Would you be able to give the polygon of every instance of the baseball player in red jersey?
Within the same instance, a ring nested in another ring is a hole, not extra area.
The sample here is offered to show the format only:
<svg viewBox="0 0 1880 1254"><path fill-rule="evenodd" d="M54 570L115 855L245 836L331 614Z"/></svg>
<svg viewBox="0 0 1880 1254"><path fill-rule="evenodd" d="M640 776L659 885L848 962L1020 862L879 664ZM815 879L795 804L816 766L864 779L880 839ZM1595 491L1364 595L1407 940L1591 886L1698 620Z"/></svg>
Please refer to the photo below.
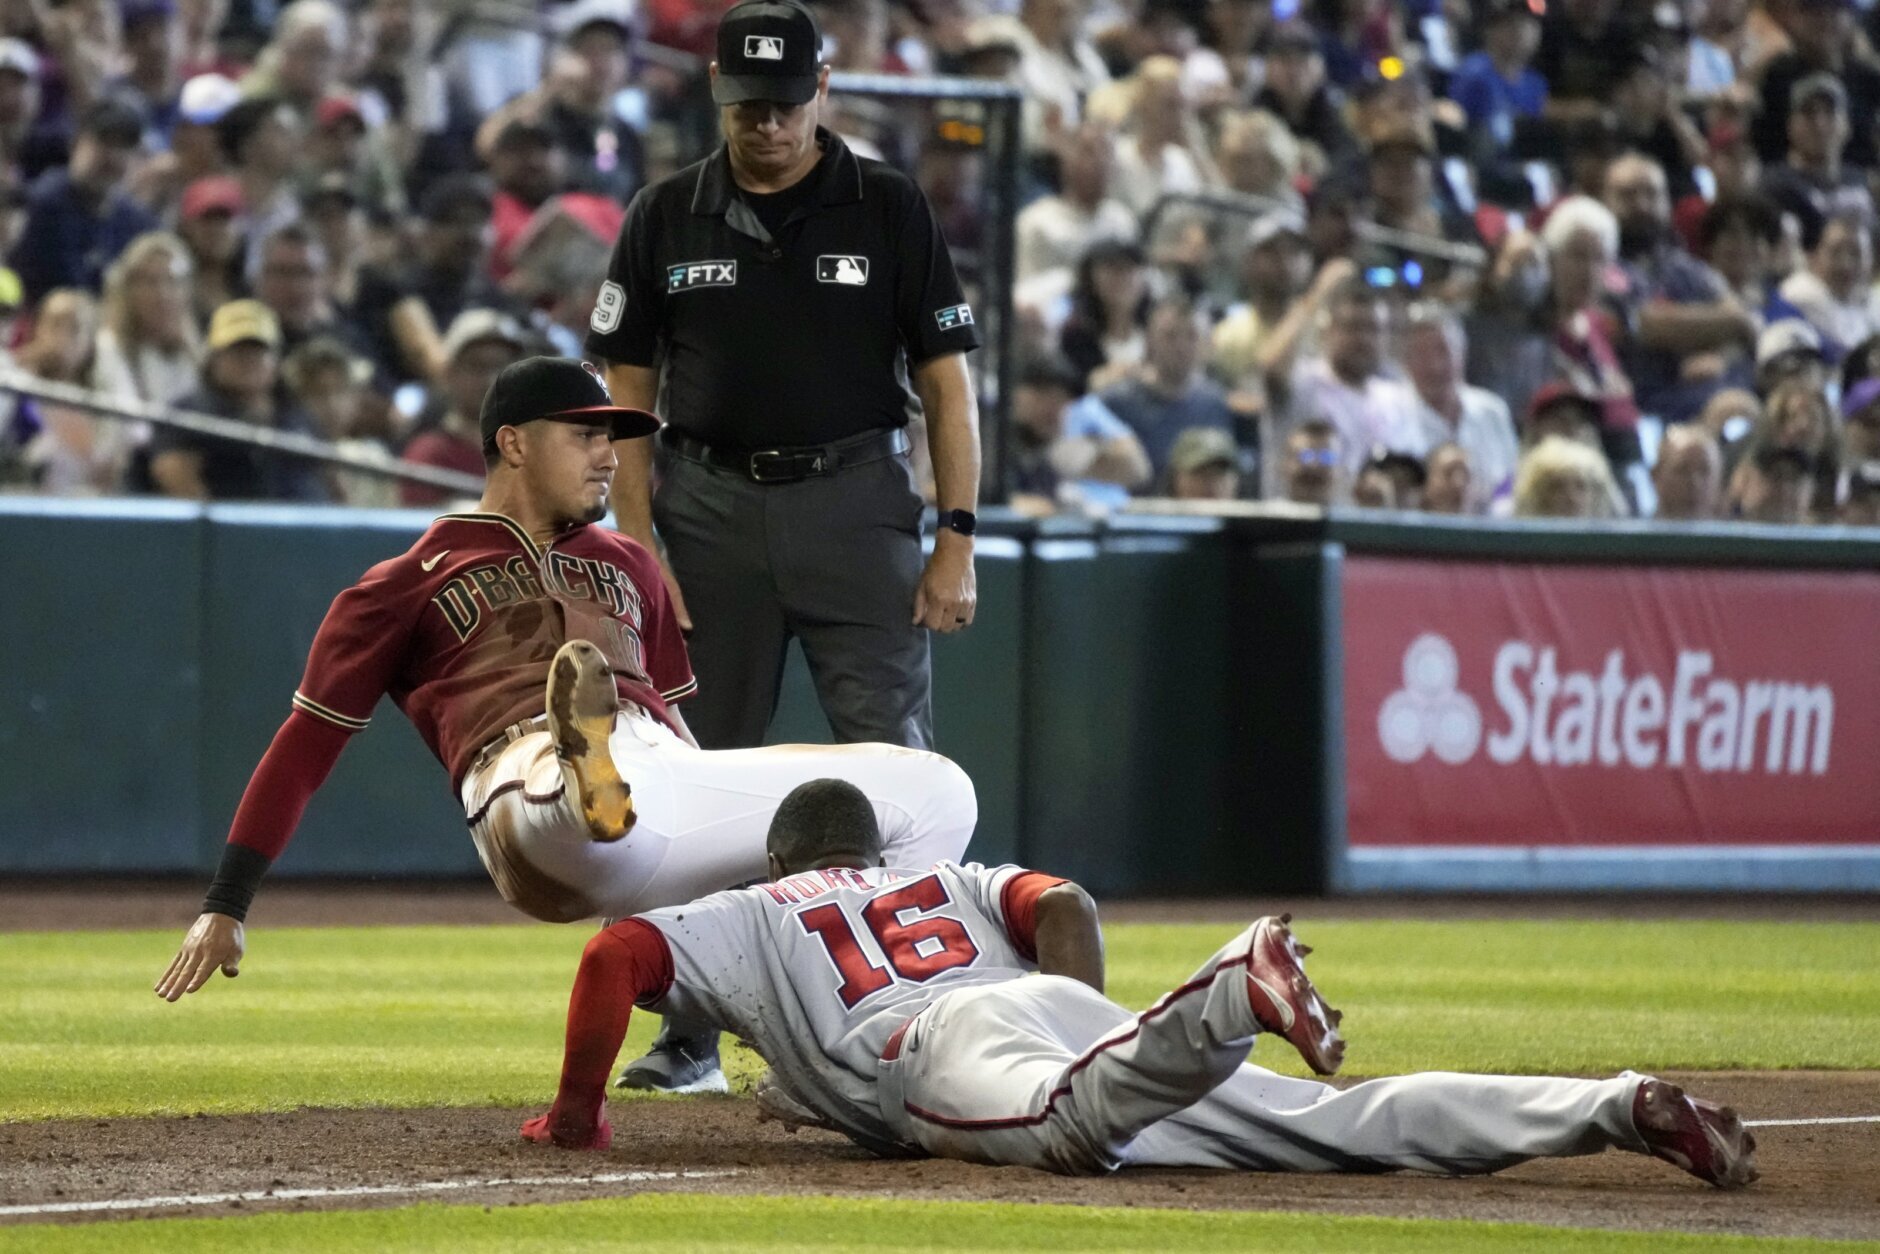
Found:
<svg viewBox="0 0 1880 1254"><path fill-rule="evenodd" d="M1340 1091L1317 1081L1284 1077L1245 1063L1257 1033L1282 1035L1320 1075L1335 1072L1344 1055L1338 1020L1311 983L1285 917L1261 919L1223 946L1186 982L1137 1015L1102 996L1103 949L1094 906L1075 884L1017 868L943 863L923 872L888 871L871 805L849 784L821 779L801 786L778 807L767 844L773 881L615 923L588 944L571 996L562 1079L552 1109L523 1125L524 1138L571 1148L606 1149L605 1083L635 1005L710 1022L750 1040L770 1065L796 1118L829 1126L881 1154L922 1154L1071 1173L1098 1173L1129 1165L1370 1172L1407 1169L1455 1175L1491 1172L1534 1157L1580 1155L1612 1147L1661 1157L1721 1188L1755 1179L1754 1141L1734 1113L1632 1072L1604 1080L1429 1073L1374 1080Z"/></svg>
<svg viewBox="0 0 1880 1254"><path fill-rule="evenodd" d="M658 563L638 542L600 526L616 462L612 441L646 436L659 425L650 413L613 406L597 371L587 363L534 357L504 369L490 389L480 416L490 479L477 511L440 516L409 551L374 567L335 600L316 637L290 713L250 780L201 914L155 990L171 1002L199 988L218 970L236 976L243 951L243 919L263 874L287 844L308 801L384 695L391 696L450 774L481 858L505 899L537 919L566 921L675 904L765 875L764 835L778 801L804 779L835 774L872 796L897 863L923 866L962 855L977 820L976 800L967 776L943 756L886 745L802 746L716 752L698 750L673 704L696 688ZM724 1087L713 1040L694 1077L693 1087Z"/></svg>

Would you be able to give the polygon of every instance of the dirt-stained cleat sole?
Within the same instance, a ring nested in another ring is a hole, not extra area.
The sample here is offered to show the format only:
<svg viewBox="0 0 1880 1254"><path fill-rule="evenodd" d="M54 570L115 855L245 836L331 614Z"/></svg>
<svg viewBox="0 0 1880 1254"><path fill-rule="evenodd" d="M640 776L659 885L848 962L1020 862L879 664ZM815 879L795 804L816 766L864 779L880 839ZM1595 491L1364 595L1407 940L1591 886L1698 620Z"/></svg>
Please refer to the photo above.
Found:
<svg viewBox="0 0 1880 1254"><path fill-rule="evenodd" d="M1248 995L1255 1017L1264 1031L1280 1036L1292 1044L1315 1074L1331 1075L1337 1072L1344 1058L1345 1042L1338 1030L1343 1014L1328 1005L1303 970L1303 956L1311 950L1299 943L1289 929L1290 914L1257 920L1248 963Z"/></svg>
<svg viewBox="0 0 1880 1254"><path fill-rule="evenodd" d="M1642 1081L1633 1100L1633 1123L1650 1153L1721 1189L1738 1189L1759 1178L1755 1140L1734 1109L1690 1096L1677 1085L1649 1077Z"/></svg>
<svg viewBox="0 0 1880 1254"><path fill-rule="evenodd" d="M588 641L569 641L557 651L550 668L546 698L548 729L568 787L579 808L593 840L609 844L624 837L636 821L630 789L613 760L608 743L620 705L612 671L598 647Z"/></svg>

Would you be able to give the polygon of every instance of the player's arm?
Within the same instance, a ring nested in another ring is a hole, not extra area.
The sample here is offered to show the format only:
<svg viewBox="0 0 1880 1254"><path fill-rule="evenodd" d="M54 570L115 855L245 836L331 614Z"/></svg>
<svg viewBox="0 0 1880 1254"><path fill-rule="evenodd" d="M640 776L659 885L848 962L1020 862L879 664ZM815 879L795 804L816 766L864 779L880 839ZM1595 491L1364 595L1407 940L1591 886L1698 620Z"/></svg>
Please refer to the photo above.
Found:
<svg viewBox="0 0 1880 1254"><path fill-rule="evenodd" d="M1033 871L1019 871L1006 879L999 893L999 908L1010 940L1021 956L1035 961L1041 973L1073 978L1103 992L1105 975L1103 942L1095 903L1081 887L1072 882Z"/></svg>
<svg viewBox="0 0 1880 1254"><path fill-rule="evenodd" d="M1096 905L1088 893L1075 883L1066 881L1039 894L1035 908L1035 940L1039 969L1042 973L1063 976L1080 981L1099 992L1105 988L1105 954Z"/></svg>
<svg viewBox="0 0 1880 1254"><path fill-rule="evenodd" d="M570 998L562 1073L555 1100L549 1111L526 1122L520 1131L524 1139L571 1149L605 1150L611 1143L611 1128L605 1116L606 1086L623 1042L634 1005L653 1003L664 997L674 978L671 949L658 929L642 919L630 918L600 931L585 948Z"/></svg>

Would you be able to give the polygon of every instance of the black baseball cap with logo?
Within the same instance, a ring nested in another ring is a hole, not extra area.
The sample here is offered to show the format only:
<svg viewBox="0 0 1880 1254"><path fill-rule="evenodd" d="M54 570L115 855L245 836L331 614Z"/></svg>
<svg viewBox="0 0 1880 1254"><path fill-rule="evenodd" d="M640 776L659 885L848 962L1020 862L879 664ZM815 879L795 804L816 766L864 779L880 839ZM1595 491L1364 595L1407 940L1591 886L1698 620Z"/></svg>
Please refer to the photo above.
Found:
<svg viewBox="0 0 1880 1254"><path fill-rule="evenodd" d="M540 420L590 423L607 417L615 440L647 436L658 430L660 423L656 416L643 410L614 405L599 368L590 362L536 355L507 366L497 375L484 400L480 414L480 435L487 448L500 428Z"/></svg>
<svg viewBox="0 0 1880 1254"><path fill-rule="evenodd" d="M714 101L720 105L733 105L750 101L771 101L787 104L803 104L816 95L819 79L821 37L819 27L808 9L792 0L747 0L729 10L719 25L716 43L717 74L712 87Z"/></svg>

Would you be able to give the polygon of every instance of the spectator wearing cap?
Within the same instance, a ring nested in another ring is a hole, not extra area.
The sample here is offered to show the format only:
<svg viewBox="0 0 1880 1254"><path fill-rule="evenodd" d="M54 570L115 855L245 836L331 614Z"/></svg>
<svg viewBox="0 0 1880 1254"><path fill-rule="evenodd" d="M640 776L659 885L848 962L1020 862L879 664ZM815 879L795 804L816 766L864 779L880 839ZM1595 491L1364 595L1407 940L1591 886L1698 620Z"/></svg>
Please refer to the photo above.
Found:
<svg viewBox="0 0 1880 1254"><path fill-rule="evenodd" d="M493 184L491 274L500 283L514 269L514 249L531 219L541 207L566 186L567 152L557 145L553 133L541 123L518 118L507 124L496 137L490 152L489 167Z"/></svg>
<svg viewBox="0 0 1880 1254"><path fill-rule="evenodd" d="M250 269L258 262L259 242L276 229L298 218L300 211L294 180L302 155L302 126L293 108L284 101L270 97L244 99L225 114L217 126L223 150L241 190L245 237L245 266Z"/></svg>
<svg viewBox="0 0 1880 1254"><path fill-rule="evenodd" d="M446 365L440 328L447 328L466 309L481 307L512 311L514 304L488 278L487 257L490 242L492 201L486 184L474 175L449 175L433 183L420 202L421 221L412 258L391 267L367 267L361 271L355 312L379 365L393 377L441 385Z"/></svg>
<svg viewBox="0 0 1880 1254"><path fill-rule="evenodd" d="M1763 397L1769 397L1784 383L1797 379L1812 389L1824 388L1829 376L1821 333L1802 317L1786 317L1770 322L1758 337L1755 356L1755 391Z"/></svg>
<svg viewBox="0 0 1880 1254"><path fill-rule="evenodd" d="M1614 162L1607 175L1606 201L1618 222L1621 265L1626 284L1620 295L1627 331L1622 348L1641 409L1669 421L1683 421L1696 414L1711 395L1726 384L1729 357L1752 347L1759 329L1758 318L1727 290L1721 278L1678 245L1671 235L1669 195L1663 170L1649 158L1632 152ZM1615 461L1637 461L1636 449L1628 456L1614 447Z"/></svg>
<svg viewBox="0 0 1880 1254"><path fill-rule="evenodd" d="M1858 214L1837 214L1826 221L1804 267L1785 279L1777 290L1781 301L1804 317L1821 335L1824 354L1833 361L1880 330L1880 298L1873 290L1874 265L1871 218Z"/></svg>
<svg viewBox="0 0 1880 1254"><path fill-rule="evenodd" d="M1607 499L1599 517L1618 517L1631 513L1631 500L1612 473L1610 459L1601 451L1603 410L1601 399L1580 390L1574 383L1562 381L1544 385L1531 400L1522 424L1522 466L1533 451L1546 443L1567 442L1585 448L1603 469L1597 483ZM1519 464L1510 496L1497 496L1491 504L1491 511L1499 511L1504 505L1515 504L1517 514L1521 472Z"/></svg>
<svg viewBox="0 0 1880 1254"><path fill-rule="evenodd" d="M81 118L69 166L42 174L28 193L25 225L9 261L24 283L30 301L36 301L54 287L74 286L97 291L105 268L132 239L157 225L153 217L126 194L125 187L143 143L143 120L132 106L109 98L87 109Z"/></svg>
<svg viewBox="0 0 1880 1254"><path fill-rule="evenodd" d="M442 387L443 411L435 424L414 435L401 454L404 461L481 476L485 467L479 417L485 395L499 372L524 357L527 351L521 329L512 317L491 309L469 309L457 317L442 341L447 361ZM447 494L441 489L408 482L400 485L401 502L408 506L433 506L446 502Z"/></svg>
<svg viewBox="0 0 1880 1254"><path fill-rule="evenodd" d="M1840 80L1831 74L1815 72L1794 83L1787 123L1787 148L1781 160L1766 167L1761 189L1783 209L1798 215L1806 243L1815 240L1829 218L1840 214L1859 215L1872 222L1875 206L1863 171L1843 162L1850 135L1847 93Z"/></svg>
<svg viewBox="0 0 1880 1254"><path fill-rule="evenodd" d="M1149 274L1141 248L1132 241L1098 238L1079 262L1070 297L1070 311L1059 333L1059 347L1065 357L1078 369L1088 389L1099 390L1123 378L1144 357L1144 331L1153 299L1149 289Z"/></svg>
<svg viewBox="0 0 1880 1254"><path fill-rule="evenodd" d="M1652 480L1656 501L1653 518L1664 521L1693 522L1718 518L1721 505L1722 460L1715 437L1699 423L1688 423L1668 428L1659 446L1657 459L1652 468Z"/></svg>
<svg viewBox="0 0 1880 1254"><path fill-rule="evenodd" d="M1266 81L1251 103L1280 117L1299 140L1313 145L1322 160L1334 159L1354 149L1354 141L1343 119L1343 96L1327 82L1325 61L1316 32L1305 22L1296 20L1283 23L1273 33L1267 61Z"/></svg>
<svg viewBox="0 0 1880 1254"><path fill-rule="evenodd" d="M1537 11L1525 0L1490 0L1482 19L1482 49L1465 57L1450 78L1448 95L1463 111L1476 140L1477 152L1499 155L1511 146L1518 120L1539 118L1544 112L1548 92L1546 80L1531 67L1540 43L1541 26Z"/></svg>
<svg viewBox="0 0 1880 1254"><path fill-rule="evenodd" d="M180 408L278 431L310 433L310 421L287 397L279 377L281 338L275 315L258 301L243 299L219 307L209 322L201 386L178 403ZM152 439L151 477L164 495L193 500L265 500L318 502L328 498L324 482L314 464L235 441L217 439L170 428L160 428Z"/></svg>
<svg viewBox="0 0 1880 1254"><path fill-rule="evenodd" d="M1316 340L1318 316L1327 296L1356 271L1349 261L1335 257L1313 274L1310 244L1301 220L1281 211L1257 219L1249 228L1239 267L1241 300L1212 328L1210 350L1210 369L1227 387L1263 397L1271 378L1289 373L1296 355Z"/></svg>
<svg viewBox="0 0 1880 1254"><path fill-rule="evenodd" d="M335 93L317 103L306 136L304 157L298 168L298 190L302 198L323 179L334 174L347 177L360 200L386 215L402 215L407 208L404 180L382 135L369 127L364 103L356 96Z"/></svg>
<svg viewBox="0 0 1880 1254"><path fill-rule="evenodd" d="M1173 444L1180 433L1190 428L1211 427L1233 436L1239 423L1223 389L1203 372L1204 317L1186 297L1170 296L1157 301L1148 318L1143 363L1130 377L1101 391L1101 399L1138 436L1158 475L1166 471Z"/></svg>
<svg viewBox="0 0 1880 1254"><path fill-rule="evenodd" d="M191 304L193 265L186 243L168 232L153 232L137 237L107 271L95 360L91 372L91 384L97 390L145 405L168 406L198 387L202 339Z"/></svg>
<svg viewBox="0 0 1880 1254"><path fill-rule="evenodd" d="M1350 475L1354 477L1364 458L1374 447L1419 454L1427 447L1416 416L1416 397L1409 385L1385 373L1388 363L1385 352L1389 314L1387 297L1358 276L1345 279L1326 299L1321 316L1319 353L1296 364L1286 394L1293 423L1319 417L1333 423L1340 433Z"/></svg>
<svg viewBox="0 0 1880 1254"><path fill-rule="evenodd" d="M545 128L566 157L566 186L628 202L646 179L643 138L615 111L615 101L629 81L631 33L623 11L610 5L572 5L565 19L567 33L551 57L544 82L539 87L512 100L490 116L478 130L476 150L488 160L497 139L514 120L524 120Z"/></svg>
<svg viewBox="0 0 1880 1254"><path fill-rule="evenodd" d="M293 222L276 229L261 241L252 294L274 314L280 326L283 357L315 338L334 339L361 357L369 351L353 320L336 304L332 290L330 261L318 234L308 222Z"/></svg>
<svg viewBox="0 0 1880 1254"><path fill-rule="evenodd" d="M1019 281L1034 280L1045 272L1061 271L1066 277L1097 240L1136 240L1139 228L1134 214L1110 193L1115 157L1112 138L1105 125L1088 119L1066 132L1057 147L1057 193L1036 199L1018 214L1016 225L1016 277Z"/></svg>
<svg viewBox="0 0 1880 1254"><path fill-rule="evenodd" d="M1050 513L1062 506L1115 508L1125 502L1129 493L1150 483L1154 471L1138 437L1098 397L1083 395L1076 370L1060 357L1051 356L1024 361L1016 372L1012 408L1014 443L1013 492L1032 499L1017 505L1024 513Z"/></svg>
<svg viewBox="0 0 1880 1254"><path fill-rule="evenodd" d="M1594 520L1615 517L1613 502L1619 494L1606 459L1597 450L1581 442L1557 436L1544 437L1522 457L1516 477L1513 498L1513 511L1516 517Z"/></svg>
<svg viewBox="0 0 1880 1254"><path fill-rule="evenodd" d="M1165 494L1175 500L1214 501L1234 500L1240 495L1241 453L1230 434L1217 428L1203 427L1183 431L1177 438L1170 452Z"/></svg>
<svg viewBox="0 0 1880 1254"><path fill-rule="evenodd" d="M1838 80L1845 92L1849 137L1843 160L1859 168L1872 168L1876 165L1875 112L1880 106L1880 69L1856 52L1851 0L1786 0L1771 10L1792 42L1789 50L1771 57L1761 77L1761 106L1752 127L1765 166L1783 163L1790 140L1789 116L1795 86L1812 75L1824 73Z"/></svg>
<svg viewBox="0 0 1880 1254"><path fill-rule="evenodd" d="M193 274L191 306L199 323L205 323L217 308L245 294L245 227L241 186L233 176L221 175L197 179L185 187L179 201L177 232L189 249Z"/></svg>
<svg viewBox="0 0 1880 1254"><path fill-rule="evenodd" d="M1374 223L1395 230L1440 237L1456 242L1476 242L1478 237L1472 221L1445 197L1434 175L1435 138L1427 120L1398 114L1366 136L1365 186Z"/></svg>
<svg viewBox="0 0 1880 1254"><path fill-rule="evenodd" d="M223 173L229 168L219 135L219 120L241 99L239 86L220 74L201 74L186 80L180 89L168 135L168 149L145 162L133 181L132 194L148 207L166 214L177 208L182 191L196 180Z"/></svg>
<svg viewBox="0 0 1880 1254"><path fill-rule="evenodd" d="M1421 507L1424 512L1456 516L1481 512L1483 497L1488 495L1478 488L1467 453L1459 444L1445 441L1432 448L1426 460L1426 485L1422 496Z"/></svg>
<svg viewBox="0 0 1880 1254"><path fill-rule="evenodd" d="M335 339L316 337L285 356L281 368L282 378L295 403L305 410L316 433L331 442L337 452L387 461L392 457L385 438L389 406L371 390L372 365ZM399 483L389 478L333 466L322 471L329 497L335 502L358 508L396 508L399 504Z"/></svg>
<svg viewBox="0 0 1880 1254"><path fill-rule="evenodd" d="M534 214L513 247L514 269L504 283L504 290L529 304L535 314L532 328L548 341L556 355L578 357L598 298L613 244L624 220L624 210L616 201L590 193L568 192L553 197Z"/></svg>
<svg viewBox="0 0 1880 1254"><path fill-rule="evenodd" d="M325 253L332 300L340 309L351 310L357 297L359 272L364 262L367 236L366 214L352 180L343 174L329 173L304 192L301 202L304 222L314 233Z"/></svg>
<svg viewBox="0 0 1880 1254"><path fill-rule="evenodd" d="M1404 365L1416 395L1416 414L1426 447L1452 443L1462 448L1469 459L1472 480L1481 487L1483 501L1510 482L1518 459L1518 445L1508 404L1495 393L1463 382L1463 367L1467 354L1467 340L1461 321L1453 311L1436 302L1419 302L1410 312L1403 348ZM1480 502L1472 502L1470 512L1476 512Z"/></svg>
<svg viewBox="0 0 1880 1254"><path fill-rule="evenodd" d="M1111 194L1134 214L1145 215L1165 195L1197 192L1219 180L1200 139L1200 124L1184 94L1179 62L1168 56L1151 56L1140 65L1128 83L1129 103L1126 128L1115 140L1116 157L1110 187Z"/></svg>

